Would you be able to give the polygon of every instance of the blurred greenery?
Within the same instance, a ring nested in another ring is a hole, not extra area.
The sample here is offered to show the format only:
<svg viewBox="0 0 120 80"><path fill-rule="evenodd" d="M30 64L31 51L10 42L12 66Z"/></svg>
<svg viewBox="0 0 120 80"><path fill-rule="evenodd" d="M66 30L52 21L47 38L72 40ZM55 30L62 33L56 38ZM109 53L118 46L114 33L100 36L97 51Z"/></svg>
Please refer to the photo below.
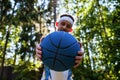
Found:
<svg viewBox="0 0 120 80"><path fill-rule="evenodd" d="M75 28L72 34L77 38L77 40L81 42L85 53L84 52L84 57L82 62L79 66L78 68L73 68L73 76L74 80L120 80L120 44L120 14L120 0L59 0L5 0L1 0L0 3L0 58L0 80L39 80L42 74L42 72L41 61L38 61L35 55L35 45L40 42L39 41L41 37L50 33L50 28L56 29L54 25L57 16L64 13L72 14L75 18L76 21ZM54 5L55 1L57 1L57 5Z"/></svg>

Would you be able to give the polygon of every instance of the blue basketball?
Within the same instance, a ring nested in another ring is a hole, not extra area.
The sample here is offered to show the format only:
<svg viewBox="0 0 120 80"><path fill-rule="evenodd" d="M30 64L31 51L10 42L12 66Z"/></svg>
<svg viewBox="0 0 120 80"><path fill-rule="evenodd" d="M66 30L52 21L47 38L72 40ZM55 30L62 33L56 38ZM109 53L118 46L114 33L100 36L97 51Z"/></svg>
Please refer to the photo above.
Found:
<svg viewBox="0 0 120 80"><path fill-rule="evenodd" d="M57 31L53 32L46 36L43 40L40 45L42 48L42 59L43 63L51 69L57 71L64 71L71 68L75 65L75 57L77 56L77 52L80 50L80 46L75 38L70 34L66 32L62 31Z"/></svg>

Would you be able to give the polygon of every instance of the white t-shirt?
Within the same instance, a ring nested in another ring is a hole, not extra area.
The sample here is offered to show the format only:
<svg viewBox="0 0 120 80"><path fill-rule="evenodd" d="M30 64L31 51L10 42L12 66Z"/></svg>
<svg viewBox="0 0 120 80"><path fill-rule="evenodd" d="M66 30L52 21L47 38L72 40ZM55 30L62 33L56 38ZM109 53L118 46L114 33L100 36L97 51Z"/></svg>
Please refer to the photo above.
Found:
<svg viewBox="0 0 120 80"><path fill-rule="evenodd" d="M52 70L45 66L42 76L41 80L74 80L72 78L72 74L71 70L61 71L56 71Z"/></svg>

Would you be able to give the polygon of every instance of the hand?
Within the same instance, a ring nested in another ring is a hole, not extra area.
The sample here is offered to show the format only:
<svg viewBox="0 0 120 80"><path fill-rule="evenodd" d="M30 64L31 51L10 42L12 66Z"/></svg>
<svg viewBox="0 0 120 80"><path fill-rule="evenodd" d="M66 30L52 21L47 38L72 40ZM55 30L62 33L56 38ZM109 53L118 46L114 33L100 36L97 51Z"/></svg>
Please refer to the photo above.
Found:
<svg viewBox="0 0 120 80"><path fill-rule="evenodd" d="M36 46L36 55L38 60L41 60L42 56L42 50L40 46L39 45L38 43Z"/></svg>
<svg viewBox="0 0 120 80"><path fill-rule="evenodd" d="M75 63L74 68L78 67L79 65L82 61L84 52L82 51L78 51L78 56L75 57Z"/></svg>
<svg viewBox="0 0 120 80"><path fill-rule="evenodd" d="M36 55L38 60L41 60L42 56L42 49L38 43L36 46ZM44 36L42 36L40 40L41 43L44 38Z"/></svg>
<svg viewBox="0 0 120 80"><path fill-rule="evenodd" d="M78 51L78 56L75 57L75 63L74 68L78 67L81 62L82 62L84 51L81 49L82 50ZM79 42L80 48L82 48L82 44L80 43Z"/></svg>

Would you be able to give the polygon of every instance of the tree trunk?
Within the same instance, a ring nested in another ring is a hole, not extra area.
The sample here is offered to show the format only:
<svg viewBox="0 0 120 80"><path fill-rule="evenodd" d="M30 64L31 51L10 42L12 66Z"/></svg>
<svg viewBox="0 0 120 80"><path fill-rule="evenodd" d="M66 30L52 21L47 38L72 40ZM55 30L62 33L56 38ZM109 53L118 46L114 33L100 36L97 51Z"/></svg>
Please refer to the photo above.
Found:
<svg viewBox="0 0 120 80"><path fill-rule="evenodd" d="M54 6L53 4L54 12L54 30L56 31L55 23L56 21L56 10L57 0L53 0Z"/></svg>
<svg viewBox="0 0 120 80"><path fill-rule="evenodd" d="M1 72L0 77L4 76L3 75L4 69L4 65L6 52L8 41L9 36L10 32L9 33L10 29L9 27L6 35L6 39L5 46L4 48L2 61L1 66Z"/></svg>

